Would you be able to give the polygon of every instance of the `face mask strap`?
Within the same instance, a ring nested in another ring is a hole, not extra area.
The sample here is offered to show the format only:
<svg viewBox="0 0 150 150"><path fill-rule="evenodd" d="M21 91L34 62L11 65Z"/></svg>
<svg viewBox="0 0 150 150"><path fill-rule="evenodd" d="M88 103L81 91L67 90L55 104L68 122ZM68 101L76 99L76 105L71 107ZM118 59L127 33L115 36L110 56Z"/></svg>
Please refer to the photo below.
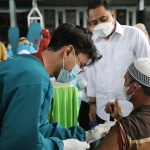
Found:
<svg viewBox="0 0 150 150"><path fill-rule="evenodd" d="M136 92L140 89L141 85L138 85L139 88L138 89ZM135 93L135 92L134 91L134 93Z"/></svg>
<svg viewBox="0 0 150 150"><path fill-rule="evenodd" d="M75 63L76 66L76 61L75 50L73 49L74 51ZM63 59L63 70L64 68L64 57Z"/></svg>
<svg viewBox="0 0 150 150"><path fill-rule="evenodd" d="M64 68L64 56L63 58L63 70Z"/></svg>
<svg viewBox="0 0 150 150"><path fill-rule="evenodd" d="M131 94L131 97L133 95L140 89L141 85L138 85L139 89L138 87L138 90ZM129 87L130 88L134 83Z"/></svg>
<svg viewBox="0 0 150 150"><path fill-rule="evenodd" d="M75 66L76 64L76 58L75 51L74 49L74 53L75 61Z"/></svg>

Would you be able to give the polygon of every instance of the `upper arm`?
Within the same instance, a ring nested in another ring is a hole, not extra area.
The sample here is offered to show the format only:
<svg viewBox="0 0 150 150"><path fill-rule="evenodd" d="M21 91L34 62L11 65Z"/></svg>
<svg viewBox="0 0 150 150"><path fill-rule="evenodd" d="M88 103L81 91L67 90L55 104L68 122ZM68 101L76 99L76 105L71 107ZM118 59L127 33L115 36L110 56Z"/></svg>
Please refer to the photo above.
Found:
<svg viewBox="0 0 150 150"><path fill-rule="evenodd" d="M100 143L96 148L95 150L118 150L117 146L118 138L118 129L116 125L115 125L106 136Z"/></svg>
<svg viewBox="0 0 150 150"><path fill-rule="evenodd" d="M7 54L6 49L4 45L2 45L2 60L6 60L7 58Z"/></svg>
<svg viewBox="0 0 150 150"><path fill-rule="evenodd" d="M135 42L133 49L133 50L135 53L136 58L146 57L150 57L150 46L147 39L146 38L146 37L142 31L140 31L136 33L134 37L134 42L135 40L134 44Z"/></svg>

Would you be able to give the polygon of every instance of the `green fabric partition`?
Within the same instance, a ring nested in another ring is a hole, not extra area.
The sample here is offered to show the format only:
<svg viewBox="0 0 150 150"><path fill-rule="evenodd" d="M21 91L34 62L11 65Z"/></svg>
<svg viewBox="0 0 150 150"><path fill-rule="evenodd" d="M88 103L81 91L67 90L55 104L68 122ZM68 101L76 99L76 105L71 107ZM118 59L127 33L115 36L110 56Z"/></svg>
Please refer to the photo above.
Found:
<svg viewBox="0 0 150 150"><path fill-rule="evenodd" d="M54 89L53 106L53 113L52 111L53 118L53 122L57 122L63 126L67 128L78 125L78 121L77 120L79 107L78 104L78 89L74 86L71 86L67 87L55 87Z"/></svg>

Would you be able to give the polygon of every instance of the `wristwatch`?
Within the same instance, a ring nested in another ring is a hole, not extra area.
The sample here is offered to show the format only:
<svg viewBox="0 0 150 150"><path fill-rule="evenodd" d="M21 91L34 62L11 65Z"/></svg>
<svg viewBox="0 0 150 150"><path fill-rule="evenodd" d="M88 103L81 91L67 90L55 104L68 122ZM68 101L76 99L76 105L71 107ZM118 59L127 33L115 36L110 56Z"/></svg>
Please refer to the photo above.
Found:
<svg viewBox="0 0 150 150"><path fill-rule="evenodd" d="M96 105L96 102L90 102L89 100L88 104L91 105Z"/></svg>

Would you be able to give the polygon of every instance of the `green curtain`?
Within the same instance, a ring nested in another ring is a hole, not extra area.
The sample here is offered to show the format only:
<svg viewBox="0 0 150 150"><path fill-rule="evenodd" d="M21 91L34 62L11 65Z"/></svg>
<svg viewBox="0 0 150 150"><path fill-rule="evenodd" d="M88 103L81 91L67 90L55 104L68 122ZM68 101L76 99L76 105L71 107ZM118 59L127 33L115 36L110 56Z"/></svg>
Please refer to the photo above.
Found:
<svg viewBox="0 0 150 150"><path fill-rule="evenodd" d="M63 126L67 128L78 125L78 121L77 120L79 107L78 104L78 89L74 86L71 86L67 87L55 87L54 90L53 105L53 109L52 113L53 117L53 122L57 122Z"/></svg>

